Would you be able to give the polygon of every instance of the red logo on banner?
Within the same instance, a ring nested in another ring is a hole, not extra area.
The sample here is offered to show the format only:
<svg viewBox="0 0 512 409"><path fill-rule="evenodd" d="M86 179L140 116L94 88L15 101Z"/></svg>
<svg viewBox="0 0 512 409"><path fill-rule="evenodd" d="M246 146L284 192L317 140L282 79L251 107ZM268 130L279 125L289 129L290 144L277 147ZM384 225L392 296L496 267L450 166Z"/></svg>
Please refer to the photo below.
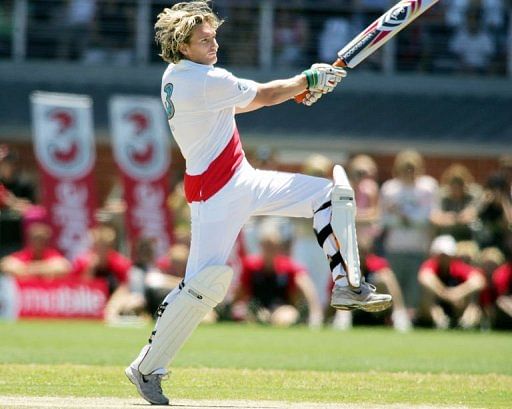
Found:
<svg viewBox="0 0 512 409"><path fill-rule="evenodd" d="M79 120L77 117L77 110L74 108L57 108L47 107L45 117L42 123L44 128L40 134L40 139L36 141L38 157L43 167L49 172L58 177L79 178L85 176L93 167L95 156L91 148L91 141L84 138L81 132Z"/></svg>

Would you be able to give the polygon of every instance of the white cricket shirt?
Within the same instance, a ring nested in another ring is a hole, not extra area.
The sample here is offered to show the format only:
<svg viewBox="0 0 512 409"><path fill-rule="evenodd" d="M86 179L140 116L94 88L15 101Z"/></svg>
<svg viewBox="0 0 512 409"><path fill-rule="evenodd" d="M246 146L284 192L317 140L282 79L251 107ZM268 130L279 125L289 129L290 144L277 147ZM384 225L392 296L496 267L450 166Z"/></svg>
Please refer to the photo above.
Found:
<svg viewBox="0 0 512 409"><path fill-rule="evenodd" d="M198 64L187 60L182 60L176 64L170 64L164 73L162 79L161 98L167 113L169 125L174 138L180 149L186 161L186 171L188 175L198 175L205 172L214 159L218 157L233 137L236 127L234 118L235 112L235 107L246 107L254 98L257 91L257 83L249 80L239 79L226 70L209 65Z"/></svg>

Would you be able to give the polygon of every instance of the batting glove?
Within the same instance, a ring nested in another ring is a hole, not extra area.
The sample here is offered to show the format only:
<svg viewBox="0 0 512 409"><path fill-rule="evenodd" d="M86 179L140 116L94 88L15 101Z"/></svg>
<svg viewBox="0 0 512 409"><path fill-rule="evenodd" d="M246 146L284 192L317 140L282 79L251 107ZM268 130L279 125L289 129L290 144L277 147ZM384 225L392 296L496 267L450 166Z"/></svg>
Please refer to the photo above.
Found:
<svg viewBox="0 0 512 409"><path fill-rule="evenodd" d="M308 91L303 100L302 99L302 104L306 105L307 106L311 106L315 103L321 98L323 94L321 92L315 91Z"/></svg>
<svg viewBox="0 0 512 409"><path fill-rule="evenodd" d="M308 85L308 90L320 92L324 94L327 93L332 92L339 82L346 76L346 72L343 68L337 67L327 64L318 63L312 65L310 69L304 71L303 73L306 77Z"/></svg>

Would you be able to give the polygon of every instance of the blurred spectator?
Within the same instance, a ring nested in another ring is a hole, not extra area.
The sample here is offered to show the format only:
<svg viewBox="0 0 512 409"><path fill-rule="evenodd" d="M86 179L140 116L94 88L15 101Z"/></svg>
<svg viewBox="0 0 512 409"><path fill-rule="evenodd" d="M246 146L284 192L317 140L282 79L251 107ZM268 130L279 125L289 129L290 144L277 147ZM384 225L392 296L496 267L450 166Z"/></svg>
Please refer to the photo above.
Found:
<svg viewBox="0 0 512 409"><path fill-rule="evenodd" d="M176 250L181 250L184 246L180 245L176 246L169 251L170 263L165 263L167 271L163 272L161 268L161 263L155 259L155 239L145 238L140 238L134 247L133 265L130 271L130 290L132 294L138 294L146 305L146 309L152 317L154 316L159 306L169 291L176 287L183 278L188 254L188 250L186 246L182 252Z"/></svg>
<svg viewBox="0 0 512 409"><path fill-rule="evenodd" d="M328 295L325 291L331 281L331 273L329 265L323 251L318 245L318 241L312 228L310 219L306 219L296 218L294 222L296 232L292 247L292 258L305 266L310 276L314 283L322 305L327 305L330 300L330 292ZM303 165L302 172L307 175L332 179L332 173L334 164L328 157L318 154L313 154L308 156Z"/></svg>
<svg viewBox="0 0 512 409"><path fill-rule="evenodd" d="M477 10L471 9L468 13L466 23L458 27L458 28L450 42L450 50L456 55L458 62L458 69L467 73L474 73L483 74L489 72L492 67L492 57L495 53L495 46L492 36L486 29L482 23L480 15Z"/></svg>
<svg viewBox="0 0 512 409"><path fill-rule="evenodd" d="M300 297L302 296L306 301L308 309L308 322L311 327L316 327L321 325L323 318L322 309L314 286L305 269L289 257L283 254L283 246L284 242L278 229L274 223L266 223L260 230L261 255L255 255L246 257L243 262L243 269L234 298L232 308L232 315L235 320L254 320L279 326L289 326L298 322L300 318Z"/></svg>
<svg viewBox="0 0 512 409"><path fill-rule="evenodd" d="M372 248L373 244L370 238L358 239L358 245L361 264L361 271L367 281L377 287L377 291L390 294L393 298L393 308L391 314L391 318L394 329L401 332L406 332L410 330L412 326L403 299L401 288L387 260L374 254ZM351 318L352 312L348 311L337 310L333 322L333 326L338 329L346 329L350 328L352 320ZM362 322L377 321L381 322L383 317L389 316L387 312L379 314L372 314L361 311L354 311L356 322L359 318Z"/></svg>
<svg viewBox="0 0 512 409"><path fill-rule="evenodd" d="M130 314L141 308L140 304L133 302L141 299L138 296L132 297L129 286L130 280L129 273L132 264L130 260L125 257L114 249L114 244L116 240L116 233L114 229L107 225L101 225L90 230L90 249L76 258L73 267L73 275L79 279L84 280L100 279L105 280L108 286L110 296L105 309L105 320L110 323L115 323L120 322L122 315Z"/></svg>
<svg viewBox="0 0 512 409"><path fill-rule="evenodd" d="M501 174L502 174L510 188L510 192L509 192L512 198L512 155L504 155L499 158L499 165L500 169L499 170Z"/></svg>
<svg viewBox="0 0 512 409"><path fill-rule="evenodd" d="M35 189L32 183L23 178L19 167L20 159L17 153L6 145L0 145L0 182L15 198L15 207L21 211L30 203L34 203L35 199Z"/></svg>
<svg viewBox="0 0 512 409"><path fill-rule="evenodd" d="M173 215L173 220L175 228L182 228L190 230L190 208L185 198L183 182L178 182L174 187L168 198L168 205Z"/></svg>
<svg viewBox="0 0 512 409"><path fill-rule="evenodd" d="M436 205L433 210L430 217L432 223L436 228L436 235L447 234L451 235L457 240L470 240L472 237L472 229L477 218L477 201L480 197L481 193L481 188L474 184L474 180L469 170L464 166L460 164L454 164L445 170L441 178L441 187Z"/></svg>
<svg viewBox="0 0 512 409"><path fill-rule="evenodd" d="M59 31L60 39L57 50L57 57L61 59L82 59L85 51L89 45L96 9L96 0L67 0L64 5L64 9L62 13L62 22Z"/></svg>
<svg viewBox="0 0 512 409"><path fill-rule="evenodd" d="M20 159L18 153L7 145L1 143L0 148L0 257L20 249L23 245L23 229L22 224L24 215L30 210L35 199L35 189L32 183L25 179L22 175L20 167Z"/></svg>
<svg viewBox="0 0 512 409"><path fill-rule="evenodd" d="M118 0L103 0L98 4L95 18L91 43L91 47L86 51L84 61L85 63L94 64L109 63L117 65L128 65L134 61L134 32L135 4L132 2L126 2Z"/></svg>
<svg viewBox="0 0 512 409"><path fill-rule="evenodd" d="M160 270L164 273L171 276L176 278L176 282L178 285L182 278L183 279L185 275L186 267L187 262L189 253L189 247L184 244L173 244L169 249L166 255L160 257L157 261L157 265Z"/></svg>
<svg viewBox="0 0 512 409"><path fill-rule="evenodd" d="M481 248L492 246L496 246L505 252L504 243L504 239L506 231L512 222L512 199L510 193L510 188L504 175L500 173L495 173L490 176L485 184L482 201L480 203L478 209L478 223L475 227L475 238Z"/></svg>
<svg viewBox="0 0 512 409"><path fill-rule="evenodd" d="M377 183L377 166L374 160L370 157L366 155L357 155L348 163L348 176L354 190L357 209L356 220L357 234L358 238L367 239L373 241L379 232L379 228L378 224L379 218L379 187Z"/></svg>
<svg viewBox="0 0 512 409"><path fill-rule="evenodd" d="M271 147L267 145L259 145L251 159L252 166L257 169L272 170L277 170L279 164L277 158L277 152Z"/></svg>
<svg viewBox="0 0 512 409"><path fill-rule="evenodd" d="M458 324L461 328L472 328L480 324L481 316L481 311L475 298L485 286L485 279L482 273L477 269L456 258L456 243L454 237L447 235L442 235L433 240L431 247L431 257L420 266L418 279L425 291L422 302L422 317L431 320L438 329L445 329Z"/></svg>
<svg viewBox="0 0 512 409"><path fill-rule="evenodd" d="M318 56L320 61L329 61L333 60L341 48L351 40L351 29L349 21L344 18L330 18L325 21L325 23L319 38L319 47Z"/></svg>
<svg viewBox="0 0 512 409"><path fill-rule="evenodd" d="M505 249L506 262L496 269L492 276L493 288L495 289L496 301L496 316L494 322L494 327L501 329L512 329L512 231L508 229L505 239Z"/></svg>
<svg viewBox="0 0 512 409"><path fill-rule="evenodd" d="M496 247L487 247L481 251L479 263L481 269L485 276L486 282L486 286L480 296L480 304L483 314L481 327L484 329L489 329L493 324L496 313L495 306L497 295L496 289L493 280L493 275L497 268L503 265L505 261L505 258L502 252Z"/></svg>
<svg viewBox="0 0 512 409"><path fill-rule="evenodd" d="M244 6L237 7L233 6L230 11L230 24L221 27L219 31L220 35L222 35L226 42L227 64L242 67L255 66L258 62L258 52L248 52L248 50L258 50L258 36L257 19L254 18L256 11L253 7ZM219 49L223 52L223 46Z"/></svg>
<svg viewBox="0 0 512 409"><path fill-rule="evenodd" d="M0 5L0 58L7 57L11 55L11 48L13 29L13 0L4 0Z"/></svg>
<svg viewBox="0 0 512 409"><path fill-rule="evenodd" d="M48 225L41 223L34 223L29 226L27 234L27 244L23 249L3 258L0 263L0 271L6 274L14 276L18 279L31 278L56 278L70 273L71 269L70 263L62 256L60 252L51 246L52 231Z"/></svg>
<svg viewBox="0 0 512 409"><path fill-rule="evenodd" d="M504 5L502 0L452 0L447 3L446 20L447 24L452 27L459 28L464 25L468 13L480 12L481 16L482 24L486 29L497 30L501 28L504 24L505 12Z"/></svg>
<svg viewBox="0 0 512 409"><path fill-rule="evenodd" d="M475 267L479 266L480 260L480 250L477 243L472 240L461 241L457 242L456 247L456 257L467 264Z"/></svg>
<svg viewBox="0 0 512 409"><path fill-rule="evenodd" d="M419 288L416 274L427 253L430 240L430 214L434 205L438 189L437 183L432 177L424 175L424 164L422 156L416 151L406 150L401 152L396 156L393 168L394 178L385 182L381 189L380 205L381 209L381 221L383 228L382 238L385 254L390 263L404 293L406 307L413 309L417 306Z"/></svg>
<svg viewBox="0 0 512 409"><path fill-rule="evenodd" d="M280 67L292 67L299 66L304 64L304 53L308 39L308 28L306 20L301 16L287 9L277 10L276 22L274 29L274 41L276 53L276 65Z"/></svg>
<svg viewBox="0 0 512 409"><path fill-rule="evenodd" d="M124 199L124 188L120 177L117 175L114 181L103 206L97 210L95 217L97 222L101 224L107 224L115 229L116 233L116 242L113 246L123 253L128 254L130 251L126 233L125 219L126 213L126 203Z"/></svg>

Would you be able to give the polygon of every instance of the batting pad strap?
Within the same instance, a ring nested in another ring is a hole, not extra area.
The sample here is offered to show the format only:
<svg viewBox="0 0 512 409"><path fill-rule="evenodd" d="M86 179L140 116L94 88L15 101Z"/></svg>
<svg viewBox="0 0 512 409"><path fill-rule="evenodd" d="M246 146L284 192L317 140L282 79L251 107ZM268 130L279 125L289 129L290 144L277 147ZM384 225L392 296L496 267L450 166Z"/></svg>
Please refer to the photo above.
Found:
<svg viewBox="0 0 512 409"><path fill-rule="evenodd" d="M324 243L327 238L333 233L332 226L328 224L318 232L315 231L315 232L319 245L323 248Z"/></svg>
<svg viewBox="0 0 512 409"><path fill-rule="evenodd" d="M334 254L330 260L330 268L332 272L340 263L345 270L345 263L342 257L340 252L338 252Z"/></svg>
<svg viewBox="0 0 512 409"><path fill-rule="evenodd" d="M331 207L331 201L326 201L328 202L323 203L319 208L314 211L314 215L315 214L330 207Z"/></svg>

